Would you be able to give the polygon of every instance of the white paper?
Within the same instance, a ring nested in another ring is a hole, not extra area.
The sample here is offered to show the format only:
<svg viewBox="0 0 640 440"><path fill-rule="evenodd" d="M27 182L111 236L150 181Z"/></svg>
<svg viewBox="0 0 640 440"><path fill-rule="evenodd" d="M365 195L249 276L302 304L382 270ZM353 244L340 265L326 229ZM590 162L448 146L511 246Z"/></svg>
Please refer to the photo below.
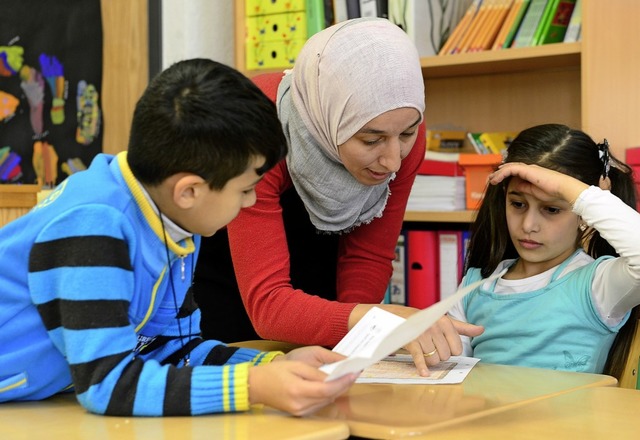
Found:
<svg viewBox="0 0 640 440"><path fill-rule="evenodd" d="M346 374L357 373L385 358L415 339L428 329L461 299L484 282L492 280L503 275L505 270L486 279L482 279L459 290L453 295L425 309L419 311L406 319L393 319L388 317L387 312L375 307L370 310L335 347L333 351L346 355L346 359L330 364L323 365L320 369L328 375L325 381L334 380Z"/></svg>
<svg viewBox="0 0 640 440"><path fill-rule="evenodd" d="M454 384L461 383L480 359L478 358L458 356L452 356L447 360L433 366L429 366L430 376L426 377L420 376L415 366L411 355L405 354L398 354L389 356L378 362L366 368L357 379L355 383L416 384Z"/></svg>

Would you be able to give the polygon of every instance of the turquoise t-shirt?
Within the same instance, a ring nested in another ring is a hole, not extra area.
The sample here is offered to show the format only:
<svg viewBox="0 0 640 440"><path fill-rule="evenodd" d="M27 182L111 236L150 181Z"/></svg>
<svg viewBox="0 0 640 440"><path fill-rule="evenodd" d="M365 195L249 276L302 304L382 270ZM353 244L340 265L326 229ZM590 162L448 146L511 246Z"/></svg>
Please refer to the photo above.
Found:
<svg viewBox="0 0 640 440"><path fill-rule="evenodd" d="M547 286L537 290L512 294L498 294L494 292L495 281L488 288L486 283L463 299L463 305L468 322L485 326L484 334L471 339L473 355L488 363L516 365L579 372L602 373L611 346L619 329L628 320L628 315L616 327L608 327L600 318L592 300L591 287L596 267L607 257L603 257L559 277L571 258L559 265ZM465 275L464 286L481 279L480 269L472 268Z"/></svg>

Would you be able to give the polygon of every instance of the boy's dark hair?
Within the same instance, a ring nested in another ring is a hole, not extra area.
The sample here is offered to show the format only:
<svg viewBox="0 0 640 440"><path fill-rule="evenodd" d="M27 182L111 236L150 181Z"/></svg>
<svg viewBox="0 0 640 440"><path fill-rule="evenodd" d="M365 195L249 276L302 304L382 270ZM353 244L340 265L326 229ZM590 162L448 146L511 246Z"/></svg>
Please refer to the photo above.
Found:
<svg viewBox="0 0 640 440"><path fill-rule="evenodd" d="M505 162L521 162L527 164L536 164L571 176L589 185L598 186L601 176L607 174L611 181L611 192L628 205L636 209L636 195L631 168L610 154L607 145L608 163L603 157L602 153L604 144L598 144L585 133L560 124L544 124L529 128L521 132L508 147ZM480 268L483 277L489 276L503 259L519 258L509 234L506 219L506 189L510 179L506 179L500 185L487 184L483 201L479 209L475 220L471 226L471 235L465 263L465 271L472 267ZM605 371L609 374L619 377L621 364L630 344L630 339L626 341L629 324L635 324L631 318L620 331L611 350ZM588 254L595 258L605 255L618 256L613 247L595 230L587 229L588 236L578 234L578 245L583 244ZM638 310L634 310L632 317L638 315Z"/></svg>
<svg viewBox="0 0 640 440"><path fill-rule="evenodd" d="M252 158L261 156L266 159L265 164L255 171L260 175L266 172L286 155L287 143L274 103L250 80L235 69L209 59L190 59L173 64L153 79L137 103L133 117L127 155L129 165L134 175L140 182L150 185L157 185L172 175L182 172L193 173L203 178L212 189L221 190L229 180L245 172Z"/></svg>

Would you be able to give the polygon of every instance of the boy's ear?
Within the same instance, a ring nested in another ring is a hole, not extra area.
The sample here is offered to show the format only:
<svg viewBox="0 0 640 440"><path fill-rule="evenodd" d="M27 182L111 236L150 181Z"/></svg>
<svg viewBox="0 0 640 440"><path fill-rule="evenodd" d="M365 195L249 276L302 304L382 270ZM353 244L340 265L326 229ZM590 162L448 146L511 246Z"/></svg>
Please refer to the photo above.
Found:
<svg viewBox="0 0 640 440"><path fill-rule="evenodd" d="M176 181L173 190L173 199L175 204L182 209L188 209L194 206L198 197L203 190L209 188L204 179L197 175L193 174L185 174Z"/></svg>

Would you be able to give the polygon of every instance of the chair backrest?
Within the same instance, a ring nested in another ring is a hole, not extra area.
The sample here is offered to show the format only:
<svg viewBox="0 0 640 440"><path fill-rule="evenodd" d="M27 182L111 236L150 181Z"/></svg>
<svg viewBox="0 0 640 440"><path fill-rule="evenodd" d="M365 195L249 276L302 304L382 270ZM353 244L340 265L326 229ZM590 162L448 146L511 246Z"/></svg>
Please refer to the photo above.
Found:
<svg viewBox="0 0 640 440"><path fill-rule="evenodd" d="M639 389L640 391L640 319L637 319L635 325L635 329L628 357L625 362L624 368L619 382L619 386L624 388Z"/></svg>

